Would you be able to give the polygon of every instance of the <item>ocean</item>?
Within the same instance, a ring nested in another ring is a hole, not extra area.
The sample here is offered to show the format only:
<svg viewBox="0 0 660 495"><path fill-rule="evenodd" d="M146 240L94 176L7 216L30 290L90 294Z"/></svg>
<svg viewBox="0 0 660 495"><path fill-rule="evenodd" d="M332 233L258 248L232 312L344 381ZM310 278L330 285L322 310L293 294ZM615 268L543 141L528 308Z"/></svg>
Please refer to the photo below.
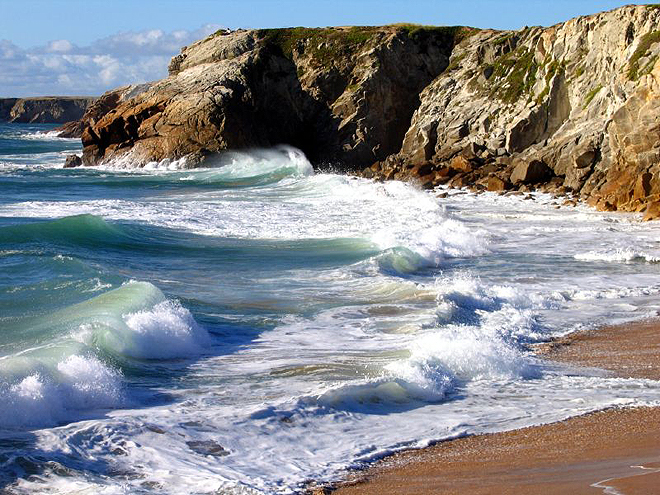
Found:
<svg viewBox="0 0 660 495"><path fill-rule="evenodd" d="M0 124L0 493L132 494L297 493L311 480L324 482L394 451L469 434L499 431L550 422L611 406L660 405L660 382L617 378L604 371L546 362L532 354L533 343L607 324L658 316L660 305L660 223L642 223L637 215L595 212L586 206L561 206L563 200L539 193L521 196L446 190L425 191L403 182L380 182L314 170L301 151L289 147L228 153L205 161L205 168L187 169L184 161L154 163L137 170L127 160L97 168L63 169L64 156L81 150L79 140L59 139L44 125Z"/></svg>

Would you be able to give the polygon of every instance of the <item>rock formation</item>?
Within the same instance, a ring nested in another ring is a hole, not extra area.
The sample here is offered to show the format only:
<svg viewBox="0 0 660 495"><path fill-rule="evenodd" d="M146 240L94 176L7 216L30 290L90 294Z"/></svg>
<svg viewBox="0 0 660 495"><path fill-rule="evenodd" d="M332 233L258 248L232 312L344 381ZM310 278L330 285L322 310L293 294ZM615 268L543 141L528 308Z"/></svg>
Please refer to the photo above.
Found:
<svg viewBox="0 0 660 495"><path fill-rule="evenodd" d="M59 137L70 138L81 138L84 130L89 127L94 125L99 119L112 110L120 103L127 99L129 99L149 87L147 84L125 86L106 92L100 97L92 101L86 108L83 114L76 120L69 121L56 129L59 133Z"/></svg>
<svg viewBox="0 0 660 495"><path fill-rule="evenodd" d="M18 100L18 98L0 98L0 122L4 122L9 121L10 117L11 110Z"/></svg>
<svg viewBox="0 0 660 495"><path fill-rule="evenodd" d="M93 102L95 98L89 97L35 97L33 98L8 98L0 99L0 121L23 123L63 123L80 119L88 106Z"/></svg>
<svg viewBox="0 0 660 495"><path fill-rule="evenodd" d="M87 130L83 137L85 163L89 164L121 155L130 149L137 163L193 154L200 156L225 149L264 146L286 143L299 147L315 162L330 162L357 169L397 152L413 113L419 104L419 92L447 67L452 48L465 30L461 28L431 28L388 27L384 28L361 28L297 29L221 32L184 49L170 64L170 76L119 106Z"/></svg>
<svg viewBox="0 0 660 495"><path fill-rule="evenodd" d="M153 160L191 156L195 162L224 149L290 144L301 148L316 165L328 164L345 171L361 170L368 177L418 180L424 187L441 184L503 191L512 188L573 192L601 209L645 212L652 219L660 210L660 8L643 4L576 19L548 28L535 27L514 31L503 31L397 25L384 27L264 30L219 32L186 48L170 62L170 76L123 98L104 114L83 125L84 163L90 165L128 155L138 166Z"/></svg>

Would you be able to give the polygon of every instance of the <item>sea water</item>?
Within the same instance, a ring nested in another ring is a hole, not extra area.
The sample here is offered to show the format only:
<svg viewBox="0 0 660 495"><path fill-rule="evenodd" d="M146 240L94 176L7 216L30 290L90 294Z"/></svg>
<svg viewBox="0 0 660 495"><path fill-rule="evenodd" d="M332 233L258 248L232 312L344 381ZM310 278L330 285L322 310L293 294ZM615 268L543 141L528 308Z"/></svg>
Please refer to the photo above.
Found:
<svg viewBox="0 0 660 495"><path fill-rule="evenodd" d="M79 141L56 138L48 126L0 125L0 488L12 493L290 493L302 490L307 482L333 480L345 471L396 450L463 435L504 430L554 421L606 407L660 404L660 382L617 378L601 370L554 364L534 356L529 345L557 336L606 324L656 316L660 307L660 226L633 215L598 213L584 206L558 208L560 201L539 193L526 197L421 190L412 185L316 172L301 152L290 147L229 153L206 161L205 168L189 169L185 161L153 163L136 170L129 158L104 167L63 169L64 155L81 150Z"/></svg>

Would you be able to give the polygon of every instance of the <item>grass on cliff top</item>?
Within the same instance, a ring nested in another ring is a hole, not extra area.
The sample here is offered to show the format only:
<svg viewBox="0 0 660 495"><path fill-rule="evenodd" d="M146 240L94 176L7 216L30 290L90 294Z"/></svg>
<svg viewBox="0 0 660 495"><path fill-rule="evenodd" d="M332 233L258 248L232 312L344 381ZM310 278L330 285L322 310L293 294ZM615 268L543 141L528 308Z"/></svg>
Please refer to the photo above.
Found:
<svg viewBox="0 0 660 495"><path fill-rule="evenodd" d="M631 80L636 80L643 75L647 74L652 70L655 58L648 63L644 67L640 67L639 63L641 59L648 55L653 44L660 42L660 31L653 31L643 36L637 48L629 61L628 68L628 78Z"/></svg>
<svg viewBox="0 0 660 495"><path fill-rule="evenodd" d="M293 59L294 49L301 52L306 51L318 62L324 66L341 56L350 56L380 33L394 31L401 33L418 43L423 43L432 38L436 38L442 43L450 43L454 45L469 36L474 30L457 26L447 27L426 26L411 24L396 24L382 27L372 26L357 26L342 28L310 28L300 27L257 30L258 37L262 39L265 44L278 47L286 58Z"/></svg>
<svg viewBox="0 0 660 495"><path fill-rule="evenodd" d="M279 47L285 57L292 59L294 50L309 50L313 57L323 64L329 62L336 57L353 53L371 39L377 32L379 28L371 27L352 27L344 29L336 28L314 28L294 27L296 28L264 29L258 31L258 35L265 44Z"/></svg>
<svg viewBox="0 0 660 495"><path fill-rule="evenodd" d="M413 40L420 42L424 41L432 36L438 38L443 42L450 43L454 45L459 43L476 32L476 29L460 26L432 26L402 23L387 26L396 29L404 33Z"/></svg>

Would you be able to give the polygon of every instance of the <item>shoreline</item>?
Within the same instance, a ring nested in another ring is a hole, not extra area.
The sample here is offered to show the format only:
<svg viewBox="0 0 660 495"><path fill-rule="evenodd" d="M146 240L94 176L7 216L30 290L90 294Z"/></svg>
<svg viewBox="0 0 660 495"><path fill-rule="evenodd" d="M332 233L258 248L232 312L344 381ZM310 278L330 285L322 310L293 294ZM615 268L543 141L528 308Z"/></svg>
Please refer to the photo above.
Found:
<svg viewBox="0 0 660 495"><path fill-rule="evenodd" d="M640 494L653 493L660 485L660 407L624 407L607 409L569 418L558 422L489 434L474 435L440 442L428 447L395 453L361 470L345 473L344 478L334 483L308 487L308 494L364 495L393 493L420 494L446 494L457 493L483 494L502 493L528 494L600 493ZM580 332L535 346L535 352L547 360L580 366L605 369L622 378L660 379L660 317Z"/></svg>

